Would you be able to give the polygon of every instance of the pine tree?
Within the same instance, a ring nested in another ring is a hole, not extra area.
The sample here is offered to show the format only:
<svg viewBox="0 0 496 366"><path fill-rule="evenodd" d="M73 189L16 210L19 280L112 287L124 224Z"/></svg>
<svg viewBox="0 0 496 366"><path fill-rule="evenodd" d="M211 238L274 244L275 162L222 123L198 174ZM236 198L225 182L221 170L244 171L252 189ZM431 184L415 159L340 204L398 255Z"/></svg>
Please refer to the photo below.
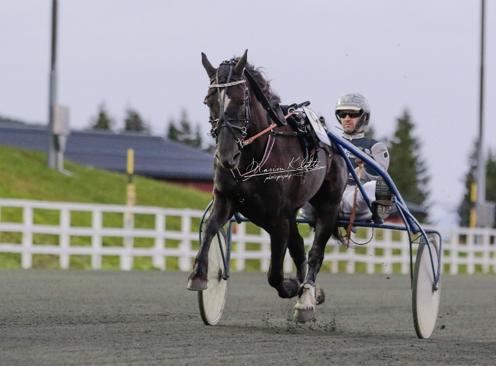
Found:
<svg viewBox="0 0 496 366"><path fill-rule="evenodd" d="M201 148L203 143L201 134L201 130L199 124L197 124L193 133L192 125L185 110L182 110L179 122L177 123L172 119L169 120L169 125L167 135L168 139L180 142L196 148Z"/></svg>
<svg viewBox="0 0 496 366"><path fill-rule="evenodd" d="M90 129L95 130L104 130L111 131L113 128L115 121L109 116L104 103L101 103L98 108L98 113L96 117L91 120L90 125Z"/></svg>
<svg viewBox="0 0 496 366"><path fill-rule="evenodd" d="M175 122L172 118L170 119L169 120L168 125L167 138L174 141L179 141L179 138L180 132L176 126L175 123Z"/></svg>
<svg viewBox="0 0 496 366"><path fill-rule="evenodd" d="M370 125L369 125L365 132L365 137L372 139L376 139L376 132L374 127Z"/></svg>
<svg viewBox="0 0 496 366"><path fill-rule="evenodd" d="M390 165L388 171L402 196L405 200L423 206L426 210L430 207L428 201L429 195L428 185L430 178L425 163L421 157L420 149L421 149L420 143L414 135L414 124L408 111L404 110L403 115L397 119L397 125L396 130L390 143ZM428 217L419 217L420 221L425 221Z"/></svg>
<svg viewBox="0 0 496 366"><path fill-rule="evenodd" d="M493 155L490 151L489 153L489 157L486 164L486 200L489 201L496 202L496 190L493 188L496 187L496 154Z"/></svg>
<svg viewBox="0 0 496 366"><path fill-rule="evenodd" d="M461 202L458 208L459 224L460 226L469 227L470 210L473 204L470 201L470 189L472 182L476 181L477 167L477 141L476 141L469 156L469 169L465 176L464 187L464 194ZM496 184L496 156L489 152L486 162L486 200L496 202L496 190L492 189Z"/></svg>
<svg viewBox="0 0 496 366"><path fill-rule="evenodd" d="M148 134L149 132L149 128L147 124L136 110L132 108L128 108L126 112L126 116L124 122L124 129L125 131L129 131L140 132Z"/></svg>

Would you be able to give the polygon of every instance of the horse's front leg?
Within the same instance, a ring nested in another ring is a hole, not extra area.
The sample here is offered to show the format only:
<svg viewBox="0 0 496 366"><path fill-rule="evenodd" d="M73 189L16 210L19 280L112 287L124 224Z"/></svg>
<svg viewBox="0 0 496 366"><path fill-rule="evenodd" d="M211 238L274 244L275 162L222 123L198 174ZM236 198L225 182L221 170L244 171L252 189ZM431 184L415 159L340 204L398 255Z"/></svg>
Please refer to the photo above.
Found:
<svg viewBox="0 0 496 366"><path fill-rule="evenodd" d="M286 218L280 218L271 223L267 231L269 232L271 240L271 259L268 274L268 283L277 290L280 297L285 298L290 298L297 295L299 288L299 282L295 279L285 279L283 271L283 263L290 231L289 220Z"/></svg>
<svg viewBox="0 0 496 366"><path fill-rule="evenodd" d="M229 220L233 213L232 210L232 205L230 201L217 194L214 199L211 215L209 217L206 222L205 229L203 233L201 245L194 262L193 270L189 276L187 287L189 290L200 291L207 289L208 258L208 254L211 242L213 238L227 221Z"/></svg>

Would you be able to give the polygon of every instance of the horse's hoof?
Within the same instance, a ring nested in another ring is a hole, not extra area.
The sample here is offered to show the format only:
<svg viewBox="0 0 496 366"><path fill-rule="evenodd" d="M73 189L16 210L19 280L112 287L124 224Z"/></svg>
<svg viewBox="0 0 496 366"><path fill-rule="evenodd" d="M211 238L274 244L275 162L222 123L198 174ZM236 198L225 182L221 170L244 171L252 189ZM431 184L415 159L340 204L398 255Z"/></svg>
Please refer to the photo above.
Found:
<svg viewBox="0 0 496 366"><path fill-rule="evenodd" d="M316 296L315 295L315 286L309 283L306 283L301 286L301 293L295 306L294 318L296 322L306 322L314 319L315 317Z"/></svg>
<svg viewBox="0 0 496 366"><path fill-rule="evenodd" d="M321 287L317 285L316 290L315 298L316 300L316 305L319 305L325 302L325 295L324 291Z"/></svg>
<svg viewBox="0 0 496 366"><path fill-rule="evenodd" d="M314 320L315 318L315 313L314 309L301 309L295 308L294 316L294 320L299 323L303 323Z"/></svg>
<svg viewBox="0 0 496 366"><path fill-rule="evenodd" d="M282 283L282 287L284 290L283 294L279 293L279 296L285 298L290 298L294 297L298 294L300 286L300 284L298 280L293 278L288 278L290 279L284 279Z"/></svg>
<svg viewBox="0 0 496 366"><path fill-rule="evenodd" d="M205 279L202 279L198 277L194 277L189 279L187 285L187 289L193 291L202 291L207 289L207 282L209 282Z"/></svg>

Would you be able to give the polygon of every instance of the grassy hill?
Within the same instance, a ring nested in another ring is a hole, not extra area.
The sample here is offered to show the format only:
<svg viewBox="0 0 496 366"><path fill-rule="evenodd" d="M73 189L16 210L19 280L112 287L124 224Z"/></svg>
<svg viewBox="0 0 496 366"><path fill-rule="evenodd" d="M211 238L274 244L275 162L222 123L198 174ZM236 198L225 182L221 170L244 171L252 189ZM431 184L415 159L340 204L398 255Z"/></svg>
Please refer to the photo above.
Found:
<svg viewBox="0 0 496 366"><path fill-rule="evenodd" d="M69 202L111 204L125 204L127 178L126 174L120 174L83 166L67 161L64 168L72 173L69 177L47 167L46 154L4 146L0 146L0 198L11 198ZM133 179L136 187L136 204L142 206L153 206L175 208L191 208L203 210L211 199L211 195L194 189L137 176ZM59 215L46 210L34 210L34 222L38 224L57 224L60 219ZM55 256L41 255L33 257L33 266L40 268L58 268L58 260ZM22 222L22 213L21 209L3 208L1 212L0 219L4 222ZM20 268L20 258L18 254L0 254L0 268ZM91 225L91 215L74 213L71 217L71 225L86 227ZM33 238L34 245L58 244L58 236L37 234ZM116 214L103 217L103 227L122 227L123 216ZM0 233L0 242L21 243L22 237L21 233ZM135 226L142 228L153 227L153 217L135 217ZM89 258L71 258L71 268L90 268ZM103 246L123 246L121 238L104 238ZM85 246L90 244L90 238L77 238L71 238L71 245ZM104 268L118 269L118 258L112 258L103 264ZM134 266L138 269L152 269L151 263L137 260ZM150 241L136 239L135 246L147 247L151 245ZM180 227L179 219L168 221L168 227L176 229ZM197 230L195 222L192 230Z"/></svg>
<svg viewBox="0 0 496 366"><path fill-rule="evenodd" d="M17 198L54 201L63 201L87 203L125 204L127 179L126 175L83 166L67 161L64 168L71 172L72 176L66 176L56 171L47 168L46 154L4 146L0 146L0 198ZM212 197L210 195L194 189L137 176L134 181L136 186L137 200L137 205L154 206L177 208L192 208L203 209Z"/></svg>

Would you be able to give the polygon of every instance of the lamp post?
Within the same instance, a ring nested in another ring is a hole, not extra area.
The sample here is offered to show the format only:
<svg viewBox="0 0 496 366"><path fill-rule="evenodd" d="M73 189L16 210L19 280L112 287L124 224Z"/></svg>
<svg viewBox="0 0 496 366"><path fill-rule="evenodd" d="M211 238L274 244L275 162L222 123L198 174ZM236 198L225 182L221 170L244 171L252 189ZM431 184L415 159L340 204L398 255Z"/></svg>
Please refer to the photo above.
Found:
<svg viewBox="0 0 496 366"><path fill-rule="evenodd" d="M479 93L479 125L478 148L478 166L477 177L478 187L477 204L481 205L485 203L485 190L486 170L485 153L483 144L484 128L484 62L485 54L485 0L481 0L481 14L480 47L480 78L479 82L480 86Z"/></svg>
<svg viewBox="0 0 496 366"><path fill-rule="evenodd" d="M470 196L472 208L471 207L469 225L470 227L485 226L483 217L486 207L485 187L486 175L486 165L483 142L484 130L484 69L485 47L485 0L481 0L480 5L481 5L480 52L479 87L479 127L477 145L477 169L475 182L472 182Z"/></svg>

